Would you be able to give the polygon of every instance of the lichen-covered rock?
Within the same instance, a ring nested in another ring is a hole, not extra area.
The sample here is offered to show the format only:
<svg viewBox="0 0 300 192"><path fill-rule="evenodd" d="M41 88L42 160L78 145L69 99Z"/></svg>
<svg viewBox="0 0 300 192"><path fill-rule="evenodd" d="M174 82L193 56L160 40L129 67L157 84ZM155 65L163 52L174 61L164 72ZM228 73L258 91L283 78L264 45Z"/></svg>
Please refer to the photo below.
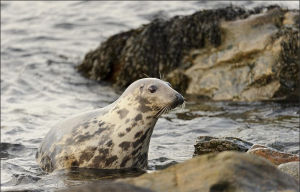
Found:
<svg viewBox="0 0 300 192"><path fill-rule="evenodd" d="M81 65L78 66L78 70L84 75L92 79L101 80L108 80L119 86L123 87L129 84L135 80L144 76L144 74L154 77L158 77L162 74L167 74L177 68L180 67L184 69L188 67L188 63L182 61L186 52L193 49L202 48L207 45L218 46L221 42L221 34L218 27L219 20L232 20L241 17L246 17L253 12L238 8L229 7L229 8L198 12L190 16L180 17L175 17L167 21L157 19L152 22L137 29L115 35L111 37L100 45L97 49L88 53L85 57Z"/></svg>
<svg viewBox="0 0 300 192"><path fill-rule="evenodd" d="M187 88L189 84L189 77L186 76L183 70L180 70L176 69L168 74L165 79L167 81L171 84L174 89L181 93L185 93Z"/></svg>
<svg viewBox="0 0 300 192"><path fill-rule="evenodd" d="M157 19L150 23L133 30L115 35L104 42L95 50L88 53L77 69L85 76L92 79L109 81L120 87L125 87L135 80L144 77L144 74L154 77L160 77L161 73L178 88L188 94L208 97L215 100L245 100L249 101L258 100L281 99L296 100L300 94L299 75L299 56L297 52L299 48L299 31L298 27L299 15L298 11L286 10L276 6L272 6L265 8L256 8L252 10L247 10L237 7L230 7L212 10L203 10L188 16L175 17L165 21Z"/></svg>
<svg viewBox="0 0 300 192"><path fill-rule="evenodd" d="M293 161L295 162L291 162L280 164L278 167L278 169L292 176L298 181L299 181L300 177L299 178L300 174L300 162L298 161Z"/></svg>
<svg viewBox="0 0 300 192"><path fill-rule="evenodd" d="M245 141L242 140L238 138L230 137L219 138L207 136L201 136L199 137L198 137L195 145L193 146L195 147L194 156L201 155L214 152L231 151L233 151L246 152L253 144L249 142Z"/></svg>
<svg viewBox="0 0 300 192"><path fill-rule="evenodd" d="M281 152L271 148L259 145L254 145L246 152L248 153L256 155L264 158L268 160L275 165L279 165L285 163L295 161L300 161L299 155L287 153Z"/></svg>
<svg viewBox="0 0 300 192"><path fill-rule="evenodd" d="M227 22L222 22L220 27L224 35L224 42L216 49L211 49L205 53L200 53L195 57L193 66L186 71L187 75L198 78L193 78L189 87L186 93L193 94L201 93L216 100L245 100L249 101L258 100L265 100L275 98L297 99L297 95L299 90L297 83L299 79L298 73L299 69L299 60L297 52L299 45L299 30L295 30L285 27L282 23L285 13L279 9L274 9L264 13L253 15L246 19Z"/></svg>
<svg viewBox="0 0 300 192"><path fill-rule="evenodd" d="M222 152L220 153L203 155L175 165L163 170L142 175L136 178L123 179L119 181L151 189L158 192L164 191L165 192L169 191L176 192L182 191L187 192L191 191L212 192L222 191L231 192L268 192L275 191L279 192L288 191L297 192L299 189L297 182L294 178L280 171L274 166L264 159L246 153L232 152Z"/></svg>

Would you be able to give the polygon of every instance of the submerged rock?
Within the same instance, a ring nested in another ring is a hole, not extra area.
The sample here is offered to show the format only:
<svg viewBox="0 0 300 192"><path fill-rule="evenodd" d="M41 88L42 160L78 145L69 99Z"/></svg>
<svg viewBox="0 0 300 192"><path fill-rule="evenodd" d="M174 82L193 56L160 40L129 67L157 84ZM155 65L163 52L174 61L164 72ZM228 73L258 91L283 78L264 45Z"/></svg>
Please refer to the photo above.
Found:
<svg viewBox="0 0 300 192"><path fill-rule="evenodd" d="M242 140L238 138L230 137L219 138L207 136L201 136L199 137L198 137L195 145L193 146L195 147L194 156L201 155L214 152L231 151L233 151L246 152L253 144L249 142L245 141Z"/></svg>
<svg viewBox="0 0 300 192"><path fill-rule="evenodd" d="M265 160L246 153L230 152L224 152L216 154L209 154L193 158L193 159L175 165L163 170L152 173L142 175L136 178L123 179L119 181L151 189L154 191L170 191L174 192L181 191L189 192L190 191L213 192L221 191L232 192L238 192L242 191L247 192L291 191L295 192L299 190L299 186L294 178L280 171L274 166Z"/></svg>
<svg viewBox="0 0 300 192"><path fill-rule="evenodd" d="M157 19L148 24L132 30L114 35L101 44L97 49L88 53L78 68L83 75L91 79L108 81L119 87L125 87L135 80L141 78L146 74L152 77L160 77L161 73L183 93L207 97L216 100L242 100L251 101L255 100L286 99L290 100L297 99L300 93L299 74L299 55L297 51L299 47L299 31L298 27L299 15L298 11L286 10L276 6L271 6L266 8L257 8L250 10L237 7L230 7L212 10L203 10L188 16L177 16L165 21Z"/></svg>
<svg viewBox="0 0 300 192"><path fill-rule="evenodd" d="M295 162L291 162L280 164L278 167L278 169L292 176L298 181L299 181L300 177L299 178L300 172L300 162L298 161L293 161Z"/></svg>
<svg viewBox="0 0 300 192"><path fill-rule="evenodd" d="M277 151L277 150L267 147L259 145L254 145L246 152L252 154L265 158L275 165L279 165L285 163L295 161L300 161L299 156L295 154L286 153Z"/></svg>

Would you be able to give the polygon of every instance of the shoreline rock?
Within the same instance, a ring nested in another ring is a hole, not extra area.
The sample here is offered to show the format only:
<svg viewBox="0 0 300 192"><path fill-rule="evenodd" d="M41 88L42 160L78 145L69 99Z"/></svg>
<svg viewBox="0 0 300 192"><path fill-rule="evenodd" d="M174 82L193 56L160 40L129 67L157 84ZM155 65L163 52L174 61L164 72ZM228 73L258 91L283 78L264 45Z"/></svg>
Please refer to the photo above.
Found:
<svg viewBox="0 0 300 192"><path fill-rule="evenodd" d="M216 152L231 151L247 152L251 147L253 144L251 143L238 138L230 137L219 138L208 136L199 136L197 139L195 146L194 144L195 149L193 157L194 156L202 155L204 154Z"/></svg>
<svg viewBox="0 0 300 192"><path fill-rule="evenodd" d="M275 165L279 165L285 163L292 162L294 161L299 162L300 160L299 156L295 154L286 153L278 151L274 149L260 145L253 145L247 152L247 153L256 155L264 158L268 160L273 164Z"/></svg>
<svg viewBox="0 0 300 192"><path fill-rule="evenodd" d="M152 77L158 77L162 74L173 84L174 88L183 93L205 97L215 100L255 101L260 100L287 100L294 101L299 99L300 94L299 75L299 57L297 53L299 46L299 31L297 23L300 19L297 11L283 9L277 6L247 10L239 7L229 7L211 10L203 10L187 16L177 16L165 21L157 19L148 24L141 27L117 34L107 39L96 49L88 53L78 67L78 71L86 77L94 80L111 82L114 86L124 88L136 79L142 78L145 74Z"/></svg>
<svg viewBox="0 0 300 192"><path fill-rule="evenodd" d="M125 191L154 192L167 191L178 192L183 191L187 192L191 191L214 192L222 191L233 192L245 191L246 192L271 192L275 191L282 192L295 192L299 191L299 183L296 182L299 180L299 162L292 162L281 164L278 168L267 159L247 153L232 151L222 151L224 152L206 154L198 156L186 161L171 166L165 169L143 174L137 177L132 177L113 180L106 180L92 181L86 184L67 188L59 191L80 191L84 192L101 191ZM236 138L228 137L226 139L244 143L245 142L247 147L252 144ZM211 141L217 139L212 137L202 137L203 141ZM265 146L254 145L255 150Z"/></svg>
<svg viewBox="0 0 300 192"><path fill-rule="evenodd" d="M58 190L58 192L154 192L154 191L142 187L138 187L130 184L122 183L118 183L111 181L97 181L99 182L90 183L83 185L76 186L72 187L66 189Z"/></svg>
<svg viewBox="0 0 300 192"><path fill-rule="evenodd" d="M300 177L300 162L298 161L294 161L292 162L284 163L279 165L278 168L280 170L283 172L284 172L292 176L298 181L299 181Z"/></svg>
<svg viewBox="0 0 300 192"><path fill-rule="evenodd" d="M274 166L266 160L250 154L237 152L223 152L215 154L209 154L196 157L163 170L145 174L135 178L123 179L117 180L118 182L122 182L150 189L154 191L201 191L205 192L218 191L226 191L230 192L247 191L247 192L262 191L266 192L270 191L285 191L287 190L295 192L299 190L299 187L296 180L292 177L280 171Z"/></svg>

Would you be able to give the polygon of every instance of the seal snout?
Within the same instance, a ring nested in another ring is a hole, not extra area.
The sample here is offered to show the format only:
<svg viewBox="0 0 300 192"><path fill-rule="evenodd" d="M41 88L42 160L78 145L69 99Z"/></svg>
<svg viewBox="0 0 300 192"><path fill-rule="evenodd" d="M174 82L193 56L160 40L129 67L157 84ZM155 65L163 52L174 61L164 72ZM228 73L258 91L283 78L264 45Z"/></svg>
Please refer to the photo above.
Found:
<svg viewBox="0 0 300 192"><path fill-rule="evenodd" d="M176 105L180 105L184 103L184 99L182 95L178 93L175 94L176 100Z"/></svg>
<svg viewBox="0 0 300 192"><path fill-rule="evenodd" d="M171 108L173 109L179 105L182 105L184 103L184 99L182 95L178 93L175 94L175 99L173 101L171 106L173 106Z"/></svg>

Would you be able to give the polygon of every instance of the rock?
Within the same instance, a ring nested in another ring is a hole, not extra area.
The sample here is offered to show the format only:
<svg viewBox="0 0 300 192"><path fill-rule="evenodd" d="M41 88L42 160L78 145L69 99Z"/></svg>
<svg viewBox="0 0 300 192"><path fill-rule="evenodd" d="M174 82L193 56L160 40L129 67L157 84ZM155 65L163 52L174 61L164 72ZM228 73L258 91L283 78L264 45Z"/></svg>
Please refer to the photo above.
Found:
<svg viewBox="0 0 300 192"><path fill-rule="evenodd" d="M295 192L299 190L299 186L294 178L280 171L274 166L264 159L246 153L232 152L222 152L220 153L203 155L175 165L163 170L142 175L136 178L122 179L118 181L148 188L158 192L161 191L170 191L174 192L181 191L189 192L190 191L213 192L223 191L230 192L238 192L242 191L247 192L291 191Z"/></svg>
<svg viewBox="0 0 300 192"><path fill-rule="evenodd" d="M295 162L291 162L280 164L278 167L278 169L292 176L298 181L299 181L300 169L299 171L300 167L300 162L298 161L293 161Z"/></svg>
<svg viewBox="0 0 300 192"><path fill-rule="evenodd" d="M61 192L105 192L153 192L152 190L140 187L139 187L124 183L118 183L111 181L101 181L103 182L98 182L90 183L78 186L70 187L66 189L60 190L58 191Z"/></svg>
<svg viewBox="0 0 300 192"><path fill-rule="evenodd" d="M167 21L156 19L149 24L141 26L137 29L120 33L109 38L104 42L95 50L88 53L85 57L82 63L78 66L78 70L84 75L92 79L101 80L107 80L118 86L124 87L139 78L143 77L143 73L149 76L156 77L160 77L160 74L167 74L180 66L183 70L188 67L186 62L182 62L185 52L197 48L201 48L208 44L215 46L219 45L221 40L220 36L221 34L217 26L220 19L231 20L241 17L249 16L249 12L241 8L228 7L230 8L219 9L208 11L200 11L190 16L180 17L175 17Z"/></svg>
<svg viewBox="0 0 300 192"><path fill-rule="evenodd" d="M298 10L288 10L275 6L250 10L232 6L225 8L199 11L191 15L172 18L168 20L155 19L151 23L129 31L117 34L109 38L96 49L88 53L78 68L83 75L91 79L108 81L118 87L125 87L137 79L142 78L145 74L152 77L159 77L161 73L178 88L188 94L206 97L216 100L241 100L245 101L282 99L289 100L298 100L300 92L299 63L299 55L297 51L299 47L299 31L297 23L299 16Z"/></svg>
<svg viewBox="0 0 300 192"><path fill-rule="evenodd" d="M262 145L256 144L252 145L254 146L250 146L252 147L248 150L252 150L260 148L269 148L267 147Z"/></svg>
<svg viewBox="0 0 300 192"><path fill-rule="evenodd" d="M259 145L255 145L246 152L252 154L265 158L275 165L279 165L285 163L293 161L300 161L299 156L295 154L292 154L280 152L274 149Z"/></svg>
<svg viewBox="0 0 300 192"><path fill-rule="evenodd" d="M189 84L189 80L190 80L184 73L184 71L176 69L168 74L165 79L167 81L171 84L174 89L181 93L185 93L187 88Z"/></svg>
<svg viewBox="0 0 300 192"><path fill-rule="evenodd" d="M221 22L220 29L223 33L223 42L219 47L206 50L198 53L192 63L194 63L190 68L186 70L186 75L192 79L186 92L189 94L201 94L209 97L215 100L239 100L250 101L259 100L282 99L297 100L296 95L299 95L299 85L296 85L300 78L297 74L299 70L298 55L296 52L299 46L299 30L288 28L281 22L285 12L279 9L273 9L265 13L256 14L244 19L240 19L233 21L229 21ZM293 78L298 80L293 82ZM286 92L290 89L290 93Z"/></svg>
<svg viewBox="0 0 300 192"><path fill-rule="evenodd" d="M235 151L246 152L253 144L249 142L245 141L242 140L238 138L230 137L219 138L207 136L201 136L199 137L198 137L195 145L193 146L195 147L194 156L201 155L213 152L231 151Z"/></svg>

